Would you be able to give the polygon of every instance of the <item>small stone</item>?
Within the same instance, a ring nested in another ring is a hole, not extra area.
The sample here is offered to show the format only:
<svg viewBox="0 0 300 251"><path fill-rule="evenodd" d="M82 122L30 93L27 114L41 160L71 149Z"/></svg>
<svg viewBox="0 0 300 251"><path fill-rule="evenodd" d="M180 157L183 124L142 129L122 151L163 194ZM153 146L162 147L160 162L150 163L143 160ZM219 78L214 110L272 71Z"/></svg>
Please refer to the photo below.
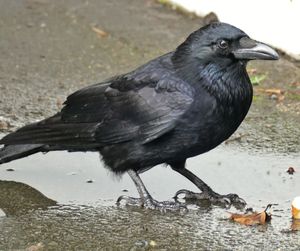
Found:
<svg viewBox="0 0 300 251"><path fill-rule="evenodd" d="M134 245L137 247L142 248L148 247L149 245L148 241L146 240L139 240L137 241L136 241Z"/></svg>
<svg viewBox="0 0 300 251"><path fill-rule="evenodd" d="M277 98L279 97L275 94L272 94L270 97L270 99L275 100L279 99Z"/></svg>
<svg viewBox="0 0 300 251"><path fill-rule="evenodd" d="M12 168L7 168L6 171L13 172L11 171L16 171Z"/></svg>
<svg viewBox="0 0 300 251"><path fill-rule="evenodd" d="M40 242L40 243L35 244L37 245L33 245L27 248L26 251L40 251L44 249L44 244Z"/></svg>
<svg viewBox="0 0 300 251"><path fill-rule="evenodd" d="M77 172L70 172L66 174L69 176L77 175Z"/></svg>
<svg viewBox="0 0 300 251"><path fill-rule="evenodd" d="M152 240L149 242L149 245L152 247L156 247L157 245L156 241Z"/></svg>
<svg viewBox="0 0 300 251"><path fill-rule="evenodd" d="M10 126L8 122L4 121L0 121L0 130L7 130L9 127Z"/></svg>
<svg viewBox="0 0 300 251"><path fill-rule="evenodd" d="M5 212L1 209L0 210L0 217L5 217L6 216Z"/></svg>
<svg viewBox="0 0 300 251"><path fill-rule="evenodd" d="M295 171L296 170L292 167L289 167L287 171L286 172L291 175L293 175Z"/></svg>

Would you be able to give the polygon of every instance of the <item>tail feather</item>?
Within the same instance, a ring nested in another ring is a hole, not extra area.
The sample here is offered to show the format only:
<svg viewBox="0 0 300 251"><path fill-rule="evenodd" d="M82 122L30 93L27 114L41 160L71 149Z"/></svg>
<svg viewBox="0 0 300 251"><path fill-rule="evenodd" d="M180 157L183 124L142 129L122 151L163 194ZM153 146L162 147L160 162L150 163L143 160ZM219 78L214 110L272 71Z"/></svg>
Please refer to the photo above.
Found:
<svg viewBox="0 0 300 251"><path fill-rule="evenodd" d="M14 132L7 135L0 140L0 145L4 145L4 147L0 149L0 164L2 164L17 159L22 158L35 153L43 151L67 150L70 151L96 151L101 146L95 139L95 135L98 125L97 123L64 123L61 118L61 114L59 113L51 117L39 122L28 125L21 128Z"/></svg>
<svg viewBox="0 0 300 251"><path fill-rule="evenodd" d="M44 150L42 144L24 144L22 145L12 145L4 146L4 147L0 149L0 164L6 163L11 161L14 160L25 157L30 155Z"/></svg>
<svg viewBox="0 0 300 251"><path fill-rule="evenodd" d="M9 145L16 145L23 144L30 145L34 144L55 145L65 145L67 150L67 146L78 146L84 144L88 147L90 143L94 146L96 142L94 137L98 124L96 123L64 123L61 119L61 115L57 113L57 115L42 121L25 126L12 133L8 134L4 138L0 139L0 144Z"/></svg>

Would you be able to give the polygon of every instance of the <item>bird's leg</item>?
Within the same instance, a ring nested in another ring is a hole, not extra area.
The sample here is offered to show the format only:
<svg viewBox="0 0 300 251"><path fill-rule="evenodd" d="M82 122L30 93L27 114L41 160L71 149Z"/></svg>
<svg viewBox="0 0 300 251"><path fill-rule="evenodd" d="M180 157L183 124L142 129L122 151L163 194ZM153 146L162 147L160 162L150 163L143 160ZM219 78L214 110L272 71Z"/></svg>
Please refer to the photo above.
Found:
<svg viewBox="0 0 300 251"><path fill-rule="evenodd" d="M233 194L221 195L215 192L204 182L198 177L190 171L184 167L185 163L184 162L182 163L178 163L171 165L172 169L176 171L188 179L202 191L201 193L195 193L184 189L180 190L175 194L174 198L177 199L179 194L184 194L186 200L207 200L214 204L218 204L223 205L227 207L233 205L239 208L245 207L246 203L246 202L236 194Z"/></svg>
<svg viewBox="0 0 300 251"><path fill-rule="evenodd" d="M161 211L175 211L186 210L185 206L178 202L169 201L165 201L161 202L154 200L147 190L141 179L136 171L132 170L128 170L130 171L127 171L129 175L133 181L137 189L140 196L140 198L134 198L126 196L120 196L117 201L117 205L118 204L123 200L125 201L126 205L133 206L138 206L143 207L149 209L157 209Z"/></svg>

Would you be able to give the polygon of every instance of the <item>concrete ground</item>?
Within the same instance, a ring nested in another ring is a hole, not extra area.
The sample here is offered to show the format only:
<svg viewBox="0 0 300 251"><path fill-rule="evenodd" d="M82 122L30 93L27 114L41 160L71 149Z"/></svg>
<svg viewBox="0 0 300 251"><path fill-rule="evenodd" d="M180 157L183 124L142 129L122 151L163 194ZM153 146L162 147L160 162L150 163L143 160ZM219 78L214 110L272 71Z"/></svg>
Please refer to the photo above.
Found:
<svg viewBox="0 0 300 251"><path fill-rule="evenodd" d="M260 210L269 203L275 202L279 204L271 225L265 228L247 228L223 220L224 209L200 206L192 209L188 215L164 215L154 212L116 207L114 201L125 189L134 194L134 188L126 176L119 183L99 165L99 156L91 154L50 153L45 156L41 154L1 166L0 171L0 218L0 250L22 249L42 245L44 250L172 250L242 249L296 248L300 239L290 233L290 200L299 193L299 175L290 176L284 171L290 166L300 169L300 68L283 56L278 62L251 62L248 68L251 77L256 81L254 101L249 114L240 128L227 143L205 155L192 159L188 166L220 191L241 193L250 205ZM73 0L56 1L46 0L0 1L0 132L4 134L25 124L52 115L60 109L67 95L80 88L103 80L109 77L129 71L155 57L172 50L185 39L188 34L203 25L202 19L176 12L151 0L125 0L121 1ZM176 190L184 187L196 189L167 169L155 168L143 177L157 199L169 199ZM46 210L34 210L52 205L57 205Z"/></svg>

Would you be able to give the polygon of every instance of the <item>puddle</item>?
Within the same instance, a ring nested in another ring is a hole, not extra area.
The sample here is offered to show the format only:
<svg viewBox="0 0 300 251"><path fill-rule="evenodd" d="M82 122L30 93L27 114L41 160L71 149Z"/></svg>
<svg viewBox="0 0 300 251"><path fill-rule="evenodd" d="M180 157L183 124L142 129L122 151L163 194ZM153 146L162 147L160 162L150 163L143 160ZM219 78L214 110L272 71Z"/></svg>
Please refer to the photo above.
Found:
<svg viewBox="0 0 300 251"><path fill-rule="evenodd" d="M187 214L162 213L138 209L117 207L114 202L121 195L137 196L136 189L128 176L116 177L103 167L96 153L76 153L56 152L45 154L38 154L0 166L0 250L21 250L43 246L43 250L235 250L298 250L300 245L300 235L289 230L300 228L298 223L291 221L290 203L293 198L300 195L300 157L300 137L298 97L295 93L292 101L288 95L281 105L265 97L256 96L250 112L235 136L244 135L240 140L235 140L210 152L189 160L187 166L219 193L237 193L248 202L248 206L260 212L270 203L274 203L272 223L260 227L248 227L227 221L227 210L216 207L192 206ZM5 39L0 40L0 69L0 118L3 132L54 114L59 108L67 95L84 86L133 69L150 59L174 49L191 32L201 26L203 20L187 17L166 9L153 1L126 0L122 1L68 0L54 3L48 0L22 1L13 1L2 2L0 26L1 34ZM168 200L180 189L198 190L189 182L169 168L160 166L141 175L152 196L159 200ZM248 66L267 76L264 83L256 88L277 88L298 93L291 83L299 83L300 69L285 59L274 62L253 62ZM91 28L98 27L109 33L107 37L99 38ZM291 166L297 170L293 175L287 175L286 170ZM291 104L296 109L285 109Z"/></svg>
<svg viewBox="0 0 300 251"><path fill-rule="evenodd" d="M260 155L237 151L224 145L214 150L189 160L187 167L201 177L217 191L223 194L233 192L237 193L248 202L248 206L260 212L268 203L277 203L273 210L273 219L269 225L257 227L247 227L228 221L227 211L236 211L232 209L227 210L216 207L192 206L187 214L172 213L162 214L158 212L129 208L117 207L114 202L122 194L137 196L135 188L127 174L121 178L115 177L104 168L97 153L78 153L56 152L34 155L24 159L2 165L0 172L1 181L0 186L1 201L0 206L6 216L0 216L1 239L0 249L24 248L41 242L48 250L104 250L145 250L151 248L159 250L196 250L219 249L250 249L296 248L300 243L300 235L291 232L292 225L290 207L291 201L300 192L299 174L296 170L293 176L285 172L289 166L300 167L299 155L268 154ZM169 200L178 189L184 188L198 191L193 185L169 168L162 166L158 166L141 175L153 197L160 200ZM25 183L33 188L24 195ZM45 210L44 205L51 206ZM14 184L14 190L9 189ZM2 203L8 200L12 203Z"/></svg>

